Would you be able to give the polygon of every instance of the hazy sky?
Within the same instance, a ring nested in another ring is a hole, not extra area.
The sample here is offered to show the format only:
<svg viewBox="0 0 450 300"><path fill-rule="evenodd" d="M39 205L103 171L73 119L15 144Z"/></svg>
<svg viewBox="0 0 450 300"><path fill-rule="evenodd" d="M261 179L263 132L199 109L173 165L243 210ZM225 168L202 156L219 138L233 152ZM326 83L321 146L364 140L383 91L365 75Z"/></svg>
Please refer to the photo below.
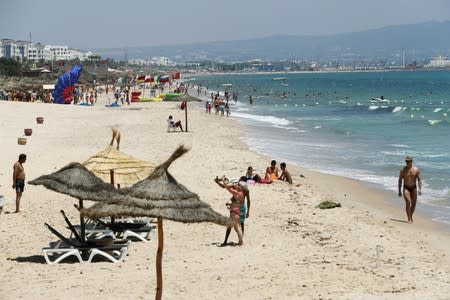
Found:
<svg viewBox="0 0 450 300"><path fill-rule="evenodd" d="M277 34L308 35L320 35L358 31L383 27L389 25L416 23L433 20L437 21L450 20L450 0L220 0L120 0L0 0L0 38L28 40L31 31L32 41L47 44L67 45L76 48L152 46L210 41L220 41L261 37Z"/></svg>

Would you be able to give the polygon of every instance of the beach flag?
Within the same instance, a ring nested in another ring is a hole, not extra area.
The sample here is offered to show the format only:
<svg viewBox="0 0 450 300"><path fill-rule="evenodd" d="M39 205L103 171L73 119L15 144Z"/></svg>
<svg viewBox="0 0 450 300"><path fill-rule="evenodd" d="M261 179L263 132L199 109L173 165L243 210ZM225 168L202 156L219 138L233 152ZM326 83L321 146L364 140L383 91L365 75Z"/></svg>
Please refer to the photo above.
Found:
<svg viewBox="0 0 450 300"><path fill-rule="evenodd" d="M180 79L180 72L179 71L172 74L172 79L175 80Z"/></svg>
<svg viewBox="0 0 450 300"><path fill-rule="evenodd" d="M166 76L161 76L159 80L160 83L165 83L170 82L170 79L168 75L164 75Z"/></svg>
<svg viewBox="0 0 450 300"><path fill-rule="evenodd" d="M145 81L145 77L147 76L143 75L140 75L142 76L138 76L137 79L137 83L144 83Z"/></svg>

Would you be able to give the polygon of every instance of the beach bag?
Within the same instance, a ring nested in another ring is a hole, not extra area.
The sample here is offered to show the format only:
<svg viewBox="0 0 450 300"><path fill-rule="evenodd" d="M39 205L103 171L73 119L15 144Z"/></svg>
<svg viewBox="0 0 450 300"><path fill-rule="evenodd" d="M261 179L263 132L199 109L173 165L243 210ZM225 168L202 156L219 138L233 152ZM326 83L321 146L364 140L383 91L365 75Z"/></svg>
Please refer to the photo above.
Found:
<svg viewBox="0 0 450 300"><path fill-rule="evenodd" d="M4 204L4 196L2 195L0 195L0 210L3 208Z"/></svg>

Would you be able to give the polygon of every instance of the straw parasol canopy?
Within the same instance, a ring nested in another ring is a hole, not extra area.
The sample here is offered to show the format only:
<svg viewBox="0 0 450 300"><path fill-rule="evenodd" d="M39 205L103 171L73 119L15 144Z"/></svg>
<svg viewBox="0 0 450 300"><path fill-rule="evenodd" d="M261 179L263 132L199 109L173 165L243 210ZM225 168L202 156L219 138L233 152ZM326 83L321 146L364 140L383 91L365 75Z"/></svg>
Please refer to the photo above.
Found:
<svg viewBox="0 0 450 300"><path fill-rule="evenodd" d="M42 185L49 189L59 193L65 194L81 200L105 201L107 199L115 198L121 196L118 192L111 184L107 184L90 171L84 166L79 163L74 162L53 173L47 175L43 175L27 183L34 185Z"/></svg>
<svg viewBox="0 0 450 300"><path fill-rule="evenodd" d="M27 183L34 185L42 185L49 189L78 199L80 208L81 210L83 207L83 200L104 201L107 199L113 199L123 197L111 184L108 184L96 176L84 166L78 163L70 163L70 164L51 174L47 175L43 175ZM85 229L84 218L80 215L81 234L82 242L83 244L85 241Z"/></svg>
<svg viewBox="0 0 450 300"><path fill-rule="evenodd" d="M90 208L81 210L82 215L88 216L93 218L97 217L114 216L146 216L158 218L158 247L156 263L157 281L157 286L155 299L161 299L162 295L162 264L163 242L163 219L167 219L186 223L201 222L210 222L222 225L230 225L231 219L223 216L216 212L207 204L201 201L198 196L176 181L175 179L168 171L169 166L178 158L188 151L184 146L179 146L167 161L158 166L148 178L137 183L129 188L120 191L126 196L122 199L113 199L101 204L99 203Z"/></svg>
<svg viewBox="0 0 450 300"><path fill-rule="evenodd" d="M195 101L197 102L201 102L201 100L192 96L187 93L183 94L183 95L175 97L174 100L183 102L182 103L181 108L185 113L185 132L188 132L188 107L187 102L191 102Z"/></svg>
<svg viewBox="0 0 450 300"><path fill-rule="evenodd" d="M148 162L141 160L135 158L122 152L119 150L120 138L120 133L113 127L113 136L109 146L107 148L91 157L83 163L87 169L91 171L105 182L115 184L131 185L147 177L153 170L155 166ZM117 140L117 148L113 147L114 140ZM111 175L111 169L113 172L113 179ZM114 182L111 182L112 178Z"/></svg>
<svg viewBox="0 0 450 300"><path fill-rule="evenodd" d="M116 217L119 216L145 216L161 218L185 223L204 222L210 222L222 225L229 225L229 218L223 216L216 212L206 203L200 200L197 194L190 191L176 180L167 170L171 163L188 151L184 146L179 146L168 160L158 166L148 178L139 182L128 188L119 191L124 197L114 197L82 211L83 215L94 218L110 216Z"/></svg>
<svg viewBox="0 0 450 300"><path fill-rule="evenodd" d="M193 102L201 102L202 100L198 98L194 97L187 93L184 94L180 96L174 97L174 100L180 101Z"/></svg>

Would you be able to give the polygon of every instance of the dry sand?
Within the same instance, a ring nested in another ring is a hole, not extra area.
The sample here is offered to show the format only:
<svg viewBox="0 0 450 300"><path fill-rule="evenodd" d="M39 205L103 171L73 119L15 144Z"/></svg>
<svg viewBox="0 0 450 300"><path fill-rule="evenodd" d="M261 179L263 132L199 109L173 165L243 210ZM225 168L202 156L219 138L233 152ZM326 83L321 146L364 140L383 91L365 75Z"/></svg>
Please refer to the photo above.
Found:
<svg viewBox="0 0 450 300"><path fill-rule="evenodd" d="M225 228L210 224L185 224L166 221L163 266L164 283L163 294L164 299L444 299L450 298L450 283L449 234L418 215L413 225L405 224L405 212L400 207L389 205L389 198L402 202L395 194L385 194L367 187L356 181L289 166L297 187L279 181L269 185L251 185L251 212L245 228L244 247L217 247L224 239ZM77 223L78 215L73 205L77 200L39 187L27 185L21 204L22 213L13 214L15 193L11 187L12 166L21 152L29 155L25 167L28 180L50 173L73 161L82 162L108 145L112 126L118 127L122 134L121 150L138 158L159 163L166 159L178 145L184 144L192 149L170 167L170 171L174 177L220 213L229 214L224 204L231 196L215 184L212 178L223 175L238 179L250 164L261 174L271 159L251 152L241 138L242 129L235 120L205 114L196 104L189 104L189 133L167 133L166 119L169 114L183 120L184 113L177 108L178 103L141 103L114 109L103 107L107 100L103 96L96 107L86 107L32 103L14 103L0 101L0 138L2 147L0 159L0 193L5 195L6 203L0 218L0 299L153 299L155 292L155 259L157 242L132 243L129 255L124 263L96 262L91 264L65 263L46 265L40 250L56 238L42 225L47 222L68 235L60 210L64 209L71 220ZM325 199L341 202L342 208L321 210L314 207ZM17 145L17 138L23 135L23 128L32 128L33 132L25 146ZM36 116L46 117L43 125L36 125ZM230 241L237 242L237 236L232 231ZM283 157L273 157L281 162ZM380 251L377 262L377 246Z"/></svg>

